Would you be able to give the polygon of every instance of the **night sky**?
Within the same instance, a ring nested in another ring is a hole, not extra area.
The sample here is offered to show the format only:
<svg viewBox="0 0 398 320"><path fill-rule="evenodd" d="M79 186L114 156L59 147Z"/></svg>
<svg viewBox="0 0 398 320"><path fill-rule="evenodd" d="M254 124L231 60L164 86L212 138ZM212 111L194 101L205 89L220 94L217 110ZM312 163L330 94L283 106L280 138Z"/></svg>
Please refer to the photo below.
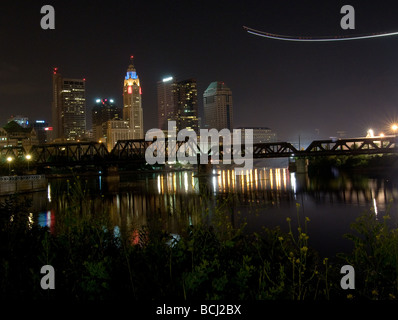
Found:
<svg viewBox="0 0 398 320"><path fill-rule="evenodd" d="M11 114L25 114L32 120L40 119L51 120L52 85L52 68L57 66L64 77L86 78L87 110L89 115L97 97L115 99L117 105L122 106L122 86L130 55L134 55L135 66L142 85L145 131L157 126L157 106L156 83L169 74L180 80L192 77L197 78L199 108L203 108L203 92L212 81L223 81L231 88L234 101L234 126L268 126L277 133L279 140L297 142L299 135L302 143L311 140L337 136L337 131L345 131L347 137L364 136L368 128L373 128L377 134L398 117L398 36L373 39L322 43L301 43L267 39L248 34L241 26L247 26L267 32L289 35L332 36L398 31L398 8L379 1L261 1L108 1L69 1L16 1L2 5L0 9L0 124L4 125ZM344 30L340 28L341 8L345 3L355 7L355 30ZM55 7L55 30L42 30L40 8L48 3Z"/></svg>

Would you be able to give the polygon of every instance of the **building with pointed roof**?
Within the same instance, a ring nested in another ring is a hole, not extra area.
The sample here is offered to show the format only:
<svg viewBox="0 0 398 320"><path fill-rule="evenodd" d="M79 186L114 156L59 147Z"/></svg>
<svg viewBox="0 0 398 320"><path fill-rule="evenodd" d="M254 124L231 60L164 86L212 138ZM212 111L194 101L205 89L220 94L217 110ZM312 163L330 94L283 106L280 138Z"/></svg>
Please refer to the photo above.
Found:
<svg viewBox="0 0 398 320"><path fill-rule="evenodd" d="M0 147L22 147L29 150L32 145L36 145L39 143L36 131L33 127L28 127L24 128L15 121L10 121L2 128L0 128Z"/></svg>
<svg viewBox="0 0 398 320"><path fill-rule="evenodd" d="M142 100L141 96L142 94L142 90L140 85L140 81L133 63L133 56L131 56L130 61L124 81L123 92L123 120L128 121L130 129L132 133L131 139L144 139L144 134L143 117Z"/></svg>

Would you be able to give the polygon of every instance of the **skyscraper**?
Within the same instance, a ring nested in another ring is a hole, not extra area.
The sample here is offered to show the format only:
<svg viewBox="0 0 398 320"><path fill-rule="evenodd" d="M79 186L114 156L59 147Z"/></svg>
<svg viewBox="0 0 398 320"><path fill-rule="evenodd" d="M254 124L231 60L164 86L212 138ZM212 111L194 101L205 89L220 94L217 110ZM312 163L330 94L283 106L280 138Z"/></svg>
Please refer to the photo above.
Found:
<svg viewBox="0 0 398 320"><path fill-rule="evenodd" d="M197 87L195 79L190 79L179 81L175 81L171 76L158 82L158 123L159 129L166 131L168 127L168 121L176 121L176 132L185 129L192 130L198 133L199 126L197 96Z"/></svg>
<svg viewBox="0 0 398 320"><path fill-rule="evenodd" d="M184 129L192 130L199 134L199 127L198 114L197 91L197 85L195 79L188 79L186 80L178 81L176 84L176 89L175 91L177 112L176 116L177 126L178 131Z"/></svg>
<svg viewBox="0 0 398 320"><path fill-rule="evenodd" d="M93 137L95 141L99 141L104 137L106 137L107 123L108 120L121 119L122 115L122 109L116 106L113 99L96 99L96 103L92 110L92 117Z"/></svg>
<svg viewBox="0 0 398 320"><path fill-rule="evenodd" d="M137 76L136 70L133 64L133 56L131 56L130 61L124 81L123 94L123 119L129 123L130 130L132 135L130 139L143 139L144 137L143 117L142 102L141 96L142 92L138 75Z"/></svg>
<svg viewBox="0 0 398 320"><path fill-rule="evenodd" d="M85 79L75 79L63 78L56 68L53 69L53 92L52 115L52 122L54 139L65 140L79 140L84 138L86 127L86 112L85 89Z"/></svg>
<svg viewBox="0 0 398 320"><path fill-rule="evenodd" d="M218 130L221 130L225 128L231 130L233 129L233 108L232 93L230 89L226 86L224 82L219 81L215 82L212 82L205 91L203 95L204 101L204 127L210 129L214 128Z"/></svg>
<svg viewBox="0 0 398 320"><path fill-rule="evenodd" d="M175 111L176 113L174 101L175 97L175 90L176 84L172 77L168 77L158 82L157 87L158 109L158 128L164 131L166 131L168 127L168 121L175 120Z"/></svg>

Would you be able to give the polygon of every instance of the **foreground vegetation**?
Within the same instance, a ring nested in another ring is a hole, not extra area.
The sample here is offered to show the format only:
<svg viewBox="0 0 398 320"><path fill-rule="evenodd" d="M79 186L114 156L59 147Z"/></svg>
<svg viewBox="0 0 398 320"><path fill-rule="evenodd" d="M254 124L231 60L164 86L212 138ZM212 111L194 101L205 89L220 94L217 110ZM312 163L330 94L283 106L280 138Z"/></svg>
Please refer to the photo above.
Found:
<svg viewBox="0 0 398 320"><path fill-rule="evenodd" d="M341 172L352 174L355 173L380 174L387 172L390 174L398 172L398 157L394 154L385 154L383 155L378 154L374 155L354 155L339 156L309 157L309 163L308 172L310 176L316 176L320 175L325 176L333 176L333 172L337 170Z"/></svg>
<svg viewBox="0 0 398 320"><path fill-rule="evenodd" d="M361 216L353 224L353 233L348 236L354 243L352 253L331 257L322 257L310 247L307 227L310 222L308 218L300 217L288 218L289 232L282 232L279 228L271 229L264 228L262 233L246 234L243 227L236 229L229 224L228 208L224 207L210 217L194 225L187 225L178 238L164 231L156 221L151 226L130 230L124 234L116 234L106 215L71 210L66 212L60 229L53 233L33 222L28 209L30 204L14 196L0 205L0 299L74 299L79 300L118 299L184 299L297 300L398 299L398 231L387 226L387 218L379 222L371 212ZM355 267L355 290L342 290L340 286L340 269L345 263ZM42 290L40 286L40 267L49 264L55 268L55 290ZM297 229L291 226L291 219L297 219Z"/></svg>

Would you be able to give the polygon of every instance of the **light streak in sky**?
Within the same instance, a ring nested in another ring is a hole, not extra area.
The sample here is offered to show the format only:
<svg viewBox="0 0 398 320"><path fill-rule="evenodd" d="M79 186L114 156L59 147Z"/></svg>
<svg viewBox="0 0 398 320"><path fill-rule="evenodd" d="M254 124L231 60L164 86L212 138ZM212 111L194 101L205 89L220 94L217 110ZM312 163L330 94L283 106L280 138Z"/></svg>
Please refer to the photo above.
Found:
<svg viewBox="0 0 398 320"><path fill-rule="evenodd" d="M353 36L354 35L346 36L336 36L318 37L296 36L291 36L275 34L270 33L257 30L244 26L243 27L248 33L259 36L272 39L283 40L288 41L311 42L327 42L336 41L353 40L357 40L374 38L381 37L394 36L398 35L398 32L382 33L378 33L368 34Z"/></svg>

